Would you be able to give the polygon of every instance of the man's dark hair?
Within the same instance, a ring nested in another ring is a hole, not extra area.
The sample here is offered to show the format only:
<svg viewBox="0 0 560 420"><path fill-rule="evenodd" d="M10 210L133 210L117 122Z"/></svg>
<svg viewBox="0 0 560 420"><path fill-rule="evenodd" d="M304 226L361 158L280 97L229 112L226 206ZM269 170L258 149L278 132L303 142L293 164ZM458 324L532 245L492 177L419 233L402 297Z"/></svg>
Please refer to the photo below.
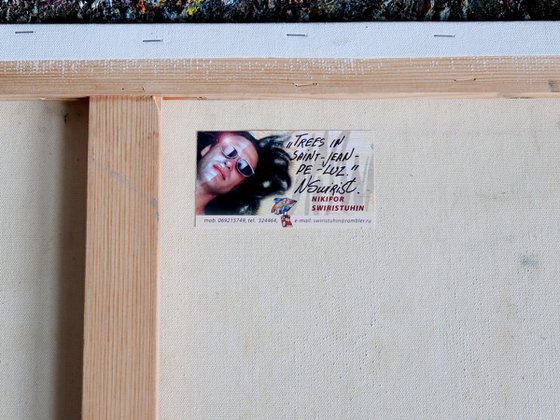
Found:
<svg viewBox="0 0 560 420"><path fill-rule="evenodd" d="M228 214L249 215L255 214L259 209L261 200L265 197L274 194L282 194L291 187L291 178L289 174L290 159L288 153L282 148L283 144L282 138L278 136L269 136L258 140L248 132L244 131L228 132L234 135L240 136L250 141L258 151L258 163L253 176L249 177L240 185L228 193L219 196L208 203L205 209L205 215L224 215ZM224 132L198 132L197 151L197 164L201 157L201 152L205 147L213 145Z"/></svg>

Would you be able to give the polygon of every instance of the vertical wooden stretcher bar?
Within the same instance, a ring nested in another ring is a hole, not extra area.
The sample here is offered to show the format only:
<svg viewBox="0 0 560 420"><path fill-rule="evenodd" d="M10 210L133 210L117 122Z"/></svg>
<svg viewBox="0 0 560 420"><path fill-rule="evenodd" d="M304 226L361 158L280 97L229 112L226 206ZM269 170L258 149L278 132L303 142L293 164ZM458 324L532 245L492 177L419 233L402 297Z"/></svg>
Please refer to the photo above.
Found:
<svg viewBox="0 0 560 420"><path fill-rule="evenodd" d="M82 414L83 420L154 420L158 418L158 292L159 254L158 239L160 156L161 97L90 97L88 165L86 262L83 395Z"/></svg>

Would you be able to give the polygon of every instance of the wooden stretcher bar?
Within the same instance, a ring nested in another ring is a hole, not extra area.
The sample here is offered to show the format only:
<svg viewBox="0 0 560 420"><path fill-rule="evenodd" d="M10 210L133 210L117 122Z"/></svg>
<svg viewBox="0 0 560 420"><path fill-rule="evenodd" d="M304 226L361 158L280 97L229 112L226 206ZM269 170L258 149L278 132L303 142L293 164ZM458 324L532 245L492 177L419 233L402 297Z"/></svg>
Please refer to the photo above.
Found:
<svg viewBox="0 0 560 420"><path fill-rule="evenodd" d="M0 99L44 99L81 98L100 95L125 95L160 96L167 99L266 99L289 98L346 99L435 97L440 98L529 98L556 97L560 95L560 56L534 56L530 57L477 57L382 59L230 59L47 61L0 62Z"/></svg>

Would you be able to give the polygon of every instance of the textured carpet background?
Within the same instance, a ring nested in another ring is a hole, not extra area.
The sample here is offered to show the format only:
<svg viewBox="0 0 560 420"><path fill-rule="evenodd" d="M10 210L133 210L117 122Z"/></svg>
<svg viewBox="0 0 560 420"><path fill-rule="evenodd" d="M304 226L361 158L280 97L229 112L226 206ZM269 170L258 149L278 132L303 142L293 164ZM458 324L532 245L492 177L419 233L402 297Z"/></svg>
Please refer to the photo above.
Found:
<svg viewBox="0 0 560 420"><path fill-rule="evenodd" d="M560 18L560 0L347 0L200 0L97 0L93 1L73 0L0 0L0 23L67 22L249 22L296 22L319 21L369 21L386 20L393 21L426 20L555 20Z"/></svg>

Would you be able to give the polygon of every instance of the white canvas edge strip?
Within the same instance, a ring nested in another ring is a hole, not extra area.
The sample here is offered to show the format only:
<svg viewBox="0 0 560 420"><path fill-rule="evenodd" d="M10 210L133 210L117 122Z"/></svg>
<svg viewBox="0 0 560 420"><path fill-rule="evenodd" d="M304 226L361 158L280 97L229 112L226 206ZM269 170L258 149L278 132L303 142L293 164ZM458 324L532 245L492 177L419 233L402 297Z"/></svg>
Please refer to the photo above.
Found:
<svg viewBox="0 0 560 420"><path fill-rule="evenodd" d="M364 22L360 23L240 24L88 24L58 25L24 24L0 26L0 61L55 60L156 59L221 58L392 58L486 56L537 56L560 55L560 25L555 22Z"/></svg>

